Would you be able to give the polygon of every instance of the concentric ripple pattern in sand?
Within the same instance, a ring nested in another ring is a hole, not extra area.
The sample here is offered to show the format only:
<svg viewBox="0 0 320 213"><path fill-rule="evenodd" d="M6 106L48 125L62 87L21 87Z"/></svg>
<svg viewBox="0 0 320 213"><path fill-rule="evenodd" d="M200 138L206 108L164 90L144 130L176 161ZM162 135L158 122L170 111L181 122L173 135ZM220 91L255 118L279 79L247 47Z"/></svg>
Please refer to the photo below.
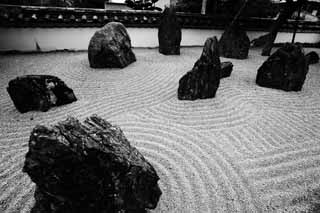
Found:
<svg viewBox="0 0 320 213"><path fill-rule="evenodd" d="M49 125L65 119L69 114L82 120L92 114L97 114L121 128L127 137L154 166L160 177L160 186L163 192L158 207L150 212L201 212L301 212L311 209L313 196L320 188L320 68L319 64L311 65L302 92L287 92L259 87L255 83L256 70L266 58L259 55L261 50L251 50L248 60L232 60L235 69L230 77L221 80L216 98L212 99L192 101L177 101L178 80L190 69L201 53L201 48L181 48L181 56L165 56L158 53L156 49L134 49L138 61L123 69L91 69L88 64L87 53L59 53L16 55L2 56L0 60L0 212L29 212L33 204L34 185L26 174L21 172L31 130L37 124ZM78 101L68 105L53 108L46 112L31 112L20 114L14 107L6 91L9 80L24 74L49 74L58 76L75 91ZM222 61L230 60L221 58Z"/></svg>

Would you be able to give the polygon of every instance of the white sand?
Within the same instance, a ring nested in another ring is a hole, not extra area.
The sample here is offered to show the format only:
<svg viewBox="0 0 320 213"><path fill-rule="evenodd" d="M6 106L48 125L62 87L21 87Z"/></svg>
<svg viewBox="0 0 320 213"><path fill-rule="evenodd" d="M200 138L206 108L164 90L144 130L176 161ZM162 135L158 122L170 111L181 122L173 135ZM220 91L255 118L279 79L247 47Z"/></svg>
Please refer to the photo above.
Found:
<svg viewBox="0 0 320 213"><path fill-rule="evenodd" d="M200 55L202 48L183 48L180 56L163 56L153 49L134 49L138 61L124 69L104 69L96 70L89 68L86 53L59 53L28 55L1 56L0 63L0 212L28 212L33 204L34 185L22 171L30 131L37 124L53 124L64 119L69 115L75 116L82 120L86 117L95 113L122 128L127 137L155 167L160 177L160 184L163 194L157 208L150 212L299 212L309 210L315 200L314 191L320 187L320 65L311 65L305 84L301 92L287 92L259 87L255 84L256 70L266 58L259 55L260 50L251 50L249 60L233 60L234 70L231 77L221 81L216 98L196 101L177 101L178 79L192 68L193 64ZM14 107L6 91L6 87L9 80L24 74L49 74L58 76L72 88L79 100L74 103L44 112L29 112L21 115Z"/></svg>

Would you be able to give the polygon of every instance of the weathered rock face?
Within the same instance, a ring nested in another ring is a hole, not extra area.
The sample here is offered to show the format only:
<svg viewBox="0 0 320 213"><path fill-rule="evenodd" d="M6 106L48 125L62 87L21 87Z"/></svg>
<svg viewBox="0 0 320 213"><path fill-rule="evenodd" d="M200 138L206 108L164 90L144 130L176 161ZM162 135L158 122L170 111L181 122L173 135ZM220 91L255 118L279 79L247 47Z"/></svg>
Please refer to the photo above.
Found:
<svg viewBox="0 0 320 213"><path fill-rule="evenodd" d="M124 25L118 22L110 22L101 29L96 32L91 39L89 44L88 51L88 55L90 67L95 68L123 68L137 60L134 54L131 49L131 41L129 36Z"/></svg>
<svg viewBox="0 0 320 213"><path fill-rule="evenodd" d="M221 78L225 78L230 76L232 72L233 68L233 66L232 62L228 62L230 61L226 62L222 62L221 65Z"/></svg>
<svg viewBox="0 0 320 213"><path fill-rule="evenodd" d="M36 203L31 212L56 212L70 212L74 213L79 212L101 212L105 213L114 212L144 212L145 208L152 209L156 207L161 194L161 191L157 183L159 178L155 170L149 162L144 158L136 148L132 147L124 135L121 129L96 116L91 116L81 123L74 118L70 118L50 128L43 126L36 126L32 131L29 142L29 150L26 156L23 171L27 173L36 185L35 197Z"/></svg>
<svg viewBox="0 0 320 213"><path fill-rule="evenodd" d="M63 81L58 78L54 76L46 75L24 75L16 78L10 81L7 90L14 104L18 111L22 113L33 110L47 111L50 108L54 106L58 106L66 104L73 102L77 100L73 92Z"/></svg>
<svg viewBox="0 0 320 213"><path fill-rule="evenodd" d="M206 40L202 54L195 64L192 70L190 71L179 80L178 99L183 100L190 100L210 98L215 97L216 92L219 86L220 80L221 71L218 46L217 38L213 37Z"/></svg>
<svg viewBox="0 0 320 213"><path fill-rule="evenodd" d="M302 47L296 44L287 43L282 47L280 48L267 59L258 70L256 79L256 83L261 86L266 87L285 90L286 91L300 91L304 83L308 70L308 66L307 61L304 55Z"/></svg>
<svg viewBox="0 0 320 213"><path fill-rule="evenodd" d="M250 45L250 41L245 31L241 29L241 27L237 24L236 24L231 27L227 28L222 35L219 41L219 45L220 55L227 58L244 59L246 59L248 56Z"/></svg>
<svg viewBox="0 0 320 213"><path fill-rule="evenodd" d="M308 62L308 64L315 64L319 62L319 55L314 51L312 51L306 54L306 58Z"/></svg>
<svg viewBox="0 0 320 213"><path fill-rule="evenodd" d="M160 21L158 32L159 48L159 52L165 55L179 55L180 53L181 31L181 27L176 16L174 7L166 8L168 7L166 7L161 16Z"/></svg>

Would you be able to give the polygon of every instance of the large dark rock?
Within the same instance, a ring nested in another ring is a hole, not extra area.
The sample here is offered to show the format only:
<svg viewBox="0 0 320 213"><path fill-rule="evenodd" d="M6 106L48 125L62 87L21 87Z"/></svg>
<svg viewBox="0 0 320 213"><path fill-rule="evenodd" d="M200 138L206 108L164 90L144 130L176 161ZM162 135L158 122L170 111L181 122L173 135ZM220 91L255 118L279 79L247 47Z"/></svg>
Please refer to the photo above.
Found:
<svg viewBox="0 0 320 213"><path fill-rule="evenodd" d="M233 68L233 66L232 62L228 61L226 62L221 62L221 78L225 78L230 76L232 72Z"/></svg>
<svg viewBox="0 0 320 213"><path fill-rule="evenodd" d="M170 7L170 8L166 7L161 16L160 21L158 32L159 48L159 52L165 55L179 55L180 53L181 31L181 27L176 16L174 7Z"/></svg>
<svg viewBox="0 0 320 213"><path fill-rule="evenodd" d="M190 100L210 98L215 97L216 92L219 86L221 74L220 60L219 57L218 42L216 37L212 37L207 39L205 43L201 57L197 61L194 66L192 70L190 71L179 80L178 99L183 100Z"/></svg>
<svg viewBox="0 0 320 213"><path fill-rule="evenodd" d="M131 49L131 41L126 29L122 23L116 22L110 22L101 29L95 32L89 43L88 52L89 63L92 68L123 68L137 60L134 54Z"/></svg>
<svg viewBox="0 0 320 213"><path fill-rule="evenodd" d="M7 90L14 104L18 111L22 113L33 110L47 111L50 108L54 106L58 106L66 104L73 102L77 100L73 92L63 81L58 78L54 76L46 75L24 75L16 78L10 81Z"/></svg>
<svg viewBox="0 0 320 213"><path fill-rule="evenodd" d="M258 70L256 79L256 83L261 86L266 87L285 90L286 91L300 91L304 83L308 69L308 65L306 57L304 55L302 47L300 45L287 43L282 47L280 48L267 59Z"/></svg>
<svg viewBox="0 0 320 213"><path fill-rule="evenodd" d="M314 51L312 51L308 53L307 52L306 57L307 61L309 65L311 64L315 64L319 62L319 55Z"/></svg>
<svg viewBox="0 0 320 213"><path fill-rule="evenodd" d="M246 33L239 25L240 24L235 24L231 27L228 27L224 32L221 37L219 41L219 48L220 54L222 57L239 59L246 59L248 56L250 45L250 41Z"/></svg>
<svg viewBox="0 0 320 213"><path fill-rule="evenodd" d="M85 212L83 213L92 212L106 213L113 212L143 212L147 209L153 209L157 206L161 193L158 183L159 178L155 170L136 148L132 147L124 135L121 129L94 115L88 118L82 124L76 118L70 118L52 127L48 128L44 126L36 126L32 131L29 142L29 150L26 156L23 171L27 173L36 185L35 198L36 202L31 212L42 213L42 212L51 213L66 212L70 213Z"/></svg>

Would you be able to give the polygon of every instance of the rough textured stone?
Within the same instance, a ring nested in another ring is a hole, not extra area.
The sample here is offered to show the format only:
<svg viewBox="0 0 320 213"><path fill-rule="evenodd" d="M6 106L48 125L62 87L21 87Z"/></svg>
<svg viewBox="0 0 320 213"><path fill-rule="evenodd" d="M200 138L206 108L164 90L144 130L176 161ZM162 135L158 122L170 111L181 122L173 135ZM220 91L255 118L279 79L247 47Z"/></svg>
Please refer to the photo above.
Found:
<svg viewBox="0 0 320 213"><path fill-rule="evenodd" d="M232 26L227 28L222 35L219 41L219 47L220 53L222 57L240 59L246 59L248 56L250 45L250 41L246 33L239 25L240 24L235 24Z"/></svg>
<svg viewBox="0 0 320 213"><path fill-rule="evenodd" d="M213 37L206 40L202 54L195 64L192 70L190 71L179 80L178 99L183 100L190 100L210 98L215 97L216 92L219 86L220 80L221 71L219 55L218 44L216 37Z"/></svg>
<svg viewBox="0 0 320 213"><path fill-rule="evenodd" d="M27 173L36 185L35 198L36 202L31 212L44 212L51 213L66 212L99 212L103 213L116 212L144 212L146 208L151 209L156 208L161 192L157 182L159 178L155 170L136 148L132 147L119 127L114 126L97 116L93 115L81 123L76 118L70 118L52 127L48 128L44 126L36 126L32 131L29 142L29 150L26 156L23 171Z"/></svg>
<svg viewBox="0 0 320 213"><path fill-rule="evenodd" d="M50 108L54 106L58 106L66 104L73 102L77 100L73 92L63 81L58 78L54 76L46 75L24 75L16 78L10 81L7 90L14 104L18 111L22 113L33 110L47 111Z"/></svg>
<svg viewBox="0 0 320 213"><path fill-rule="evenodd" d="M308 62L308 64L314 64L319 63L319 55L314 51L312 51L306 54L306 58Z"/></svg>
<svg viewBox="0 0 320 213"><path fill-rule="evenodd" d="M180 53L181 31L181 27L176 16L174 7L170 7L170 8L166 7L161 16L160 21L158 32L159 48L159 52L165 55L179 55Z"/></svg>
<svg viewBox="0 0 320 213"><path fill-rule="evenodd" d="M135 56L131 49L131 41L126 29L122 23L116 22L110 22L101 29L95 32L89 43L88 52L89 63L92 68L123 68L137 60Z"/></svg>
<svg viewBox="0 0 320 213"><path fill-rule="evenodd" d="M232 62L228 62L230 61L226 62L222 62L221 65L221 78L225 78L230 76L232 72L233 68L233 66Z"/></svg>
<svg viewBox="0 0 320 213"><path fill-rule="evenodd" d="M261 86L266 87L280 89L287 91L299 91L302 89L308 70L308 66L306 58L304 55L302 47L300 45L287 43L282 47L280 48L267 59L258 70L256 79L256 83Z"/></svg>

